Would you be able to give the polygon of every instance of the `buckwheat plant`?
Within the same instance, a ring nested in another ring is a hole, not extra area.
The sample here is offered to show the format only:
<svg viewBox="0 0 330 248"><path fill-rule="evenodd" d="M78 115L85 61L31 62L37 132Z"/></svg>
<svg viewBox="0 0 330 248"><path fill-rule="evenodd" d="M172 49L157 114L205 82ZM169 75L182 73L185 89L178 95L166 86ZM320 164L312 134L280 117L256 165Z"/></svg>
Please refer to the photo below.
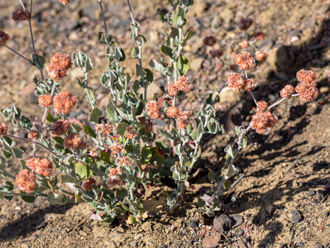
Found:
<svg viewBox="0 0 330 248"><path fill-rule="evenodd" d="M256 61L261 62L265 61L267 57L266 51L256 50L253 45L253 41L249 43L246 39L238 44L242 50L239 54L233 53L232 56L238 68L238 72L229 74L227 81L228 87L235 91L247 91L253 100L256 107L256 112L252 117L248 127L240 126L235 129L236 138L234 145L229 144L225 149L225 160L226 166L223 167L220 176L213 173L209 173L209 180L217 182L209 193L200 197L200 201L203 211L212 216L218 211L223 210L222 198L225 192L235 187L240 180L244 177L244 172L236 181L232 182L232 177L238 174L239 170L233 163L239 159L241 150L247 147L248 141L246 135L251 129L262 135L267 135L279 119L270 111L276 106L292 97L299 97L301 105L315 100L318 96L318 90L314 85L316 76L314 70L306 70L302 69L297 72L296 77L299 83L294 87L288 83L280 92L280 99L269 106L265 100L257 101L253 93L253 91L258 85L253 78L249 77L248 71L253 69L256 65Z"/></svg>
<svg viewBox="0 0 330 248"><path fill-rule="evenodd" d="M131 19L130 36L135 43L130 55L136 60L136 70L134 75L129 75L123 66L126 56L124 51L109 30L102 0L98 0L104 30L97 35L99 44L104 47L106 57L107 67L99 77L99 82L107 93L107 105L104 109L97 100L96 91L90 83L90 73L94 68L93 60L83 51L74 52L70 55L58 52L51 57L46 68L48 76L44 75L45 58L39 56L35 47L31 20L32 14L33 0L30 0L29 9L19 0L21 7L13 13L12 17L15 21L26 22L29 27L33 54L31 60L8 45L9 35L0 30L0 46L6 48L39 70L40 75L34 79L35 87L34 93L38 98L38 103L43 111L40 122L32 122L16 105L2 109L1 114L10 126L0 122L0 141L2 145L2 154L0 158L0 173L6 180L0 188L0 196L10 200L16 195L28 202L33 202L36 197L46 197L51 204L64 204L71 201L77 202L82 201L88 202L95 211L91 218L111 223L115 220L126 220L127 225L141 221L147 216L143 205L144 193L148 188L161 183L163 177L170 178L175 182L176 188L168 194L167 206L163 206L169 213L173 213L184 196L186 189L190 187L189 181L202 153L201 142L204 134L223 134L223 129L216 119L215 111L210 104L202 105L195 115L181 106L180 102L192 88L188 78L189 61L183 54L183 47L193 33L185 29L188 10L193 5L193 0L169 0L171 11L159 13L162 20L168 23L169 30L166 34L165 44L160 47L162 55L161 60L150 59L149 67L162 74L167 89L164 96L152 99L147 99L148 87L153 81L153 73L143 61L143 48L147 40L140 32L140 24L135 18L130 1L126 0ZM215 176L218 182L211 193L200 198L206 213L211 214L221 209L221 197L230 186L230 179L239 172L234 165L240 150L246 147L246 134L251 128L264 135L274 125L277 119L270 111L276 105L292 96L299 95L303 104L317 98L317 89L313 86L314 72L302 70L296 74L301 83L297 85L295 95L293 86L288 85L281 92L282 100L268 107L266 102L256 101L251 91L257 86L253 79L248 77L246 71L254 67L256 61L246 50L240 54L235 56L235 60L243 72L243 76L237 73L230 75L228 79L228 85L235 90L246 90L250 92L257 106L257 111L248 128L237 128L237 145L226 147L226 157L227 165L219 176ZM71 92L64 90L62 86L67 83L66 75L73 66L82 69L83 77L76 78L76 82L85 93L89 108L89 116L79 120L72 118L72 111L78 105L78 100ZM23 150L16 147L16 142L31 143L33 149L30 154L25 154ZM16 175L5 166L15 160L20 162L20 170ZM26 135L22 137L15 135L12 126L22 129ZM262 61L267 54L260 51L254 55ZM64 5L70 4L70 0L56 0Z"/></svg>

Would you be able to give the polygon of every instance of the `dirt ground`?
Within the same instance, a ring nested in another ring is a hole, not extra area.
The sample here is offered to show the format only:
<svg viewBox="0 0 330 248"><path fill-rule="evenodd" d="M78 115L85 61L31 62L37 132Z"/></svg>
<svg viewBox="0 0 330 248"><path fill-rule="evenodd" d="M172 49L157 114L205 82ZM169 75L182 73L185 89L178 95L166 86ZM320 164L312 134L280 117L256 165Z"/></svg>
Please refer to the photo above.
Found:
<svg viewBox="0 0 330 248"><path fill-rule="evenodd" d="M31 205L16 199L9 201L2 200L0 204L0 247L71 247L115 248L120 247L180 248L185 247L237 247L241 248L252 247L264 248L273 247L330 247L330 204L329 200L330 184L330 124L329 91L330 61L330 16L328 0L195 0L195 4L189 15L189 27L196 33L183 50L191 62L191 75L194 89L182 103L195 109L205 97L224 86L231 61L230 56L233 51L233 44L247 36L252 37L259 32L264 33L266 39L254 45L268 52L268 59L252 74L261 85L255 90L256 98L274 102L278 95L278 91L288 82L295 83L295 72L302 68L313 68L317 75L317 84L320 94L318 100L302 106L296 98L276 108L274 112L280 119L270 136L262 136L251 132L248 137L251 141L236 165L244 172L245 176L232 192L225 197L225 213L235 220L235 225L221 233L215 231L212 218L205 217L196 207L197 196L209 185L206 178L209 169L219 170L224 149L230 133L224 136L204 138L204 152L200 163L201 171L191 182L194 188L190 190L181 206L173 216L169 216L158 210L164 201L163 189L155 189L146 196L144 205L153 211L153 215L145 223L131 227L119 225L109 227L89 219L92 211L85 202L75 205L51 206L41 198ZM97 45L97 32L102 31L102 25L96 0L73 1L66 8L51 0L35 2L33 21L37 49L48 58L58 51L70 53L79 49L86 52L93 58L96 68L92 75L93 84L97 90L101 103L105 93L99 88L97 75L103 70L104 49ZM33 95L32 78L39 73L14 56L6 48L0 48L0 108L14 103L30 116L38 118L40 110ZM158 20L156 9L164 7L166 1L156 0L132 0L136 16L141 23L141 30L148 39L144 52L144 64L159 53L159 39L163 38L161 32L167 27ZM11 37L8 45L16 48L26 55L31 53L27 26L11 20L10 15L19 4L15 1L0 1L0 29L9 33ZM125 1L106 1L106 15L109 19L110 31L127 52L132 43L128 34L130 20ZM253 103L246 94L238 101L218 102L218 116L229 131L235 125L246 124L252 112ZM215 60L210 58L208 49L203 44L203 39L210 35L217 37L217 45L223 52L222 58ZM79 72L73 69L64 85L82 101L85 97L74 81ZM237 27L241 17L250 17L254 24L243 34ZM156 74L156 83L150 89L151 93L161 94L163 79ZM128 71L134 71L135 61L129 59L126 63ZM76 111L77 116L86 114L82 102Z"/></svg>

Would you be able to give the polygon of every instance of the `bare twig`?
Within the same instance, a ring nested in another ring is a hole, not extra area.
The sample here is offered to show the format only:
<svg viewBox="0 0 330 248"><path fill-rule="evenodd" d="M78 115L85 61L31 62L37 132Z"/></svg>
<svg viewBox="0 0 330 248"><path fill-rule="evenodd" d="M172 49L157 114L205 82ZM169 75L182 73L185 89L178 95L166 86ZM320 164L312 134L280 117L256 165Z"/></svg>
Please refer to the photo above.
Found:
<svg viewBox="0 0 330 248"><path fill-rule="evenodd" d="M5 44L3 46L5 47L14 53L18 56L23 59L27 62L31 64L32 64L32 61L31 60L27 58L23 55L14 49L10 47Z"/></svg>
<svg viewBox="0 0 330 248"><path fill-rule="evenodd" d="M104 11L103 5L102 4L102 0L98 0L101 12L102 17L104 24L105 35L106 34L108 34L108 29L105 16Z"/></svg>

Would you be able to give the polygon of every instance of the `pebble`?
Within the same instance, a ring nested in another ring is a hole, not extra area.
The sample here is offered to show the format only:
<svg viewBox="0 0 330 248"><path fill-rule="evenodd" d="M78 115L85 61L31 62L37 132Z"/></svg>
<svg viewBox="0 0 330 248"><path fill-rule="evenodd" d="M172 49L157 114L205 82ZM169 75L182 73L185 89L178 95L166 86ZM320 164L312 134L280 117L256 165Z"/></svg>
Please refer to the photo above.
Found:
<svg viewBox="0 0 330 248"><path fill-rule="evenodd" d="M193 221L189 221L189 223L188 223L191 228L195 228L198 227L198 226L197 222Z"/></svg>
<svg viewBox="0 0 330 248"><path fill-rule="evenodd" d="M329 215L329 211L325 211L324 213L324 217L328 217Z"/></svg>
<svg viewBox="0 0 330 248"><path fill-rule="evenodd" d="M296 224L297 223L301 221L302 220L302 216L300 212L298 210L294 210L292 211L291 212L291 218L292 222Z"/></svg>
<svg viewBox="0 0 330 248"><path fill-rule="evenodd" d="M243 222L243 217L239 215L231 215L230 217L235 221L233 226L234 228L240 226Z"/></svg>
<svg viewBox="0 0 330 248"><path fill-rule="evenodd" d="M202 246L204 248L215 248L217 247L219 242L221 238L221 234L219 233L214 233L213 235L207 236L203 239Z"/></svg>
<svg viewBox="0 0 330 248"><path fill-rule="evenodd" d="M316 248L324 248L324 246L318 243L313 247Z"/></svg>
<svg viewBox="0 0 330 248"><path fill-rule="evenodd" d="M232 225L232 220L228 216L223 214L218 217L214 218L213 222L213 226L216 231L221 232L226 231L230 229L231 229Z"/></svg>
<svg viewBox="0 0 330 248"><path fill-rule="evenodd" d="M265 210L267 214L267 215L272 216L275 210L275 207L272 205L267 205L265 209Z"/></svg>
<svg viewBox="0 0 330 248"><path fill-rule="evenodd" d="M313 190L310 190L307 194L308 196L312 196L316 194L317 193Z"/></svg>

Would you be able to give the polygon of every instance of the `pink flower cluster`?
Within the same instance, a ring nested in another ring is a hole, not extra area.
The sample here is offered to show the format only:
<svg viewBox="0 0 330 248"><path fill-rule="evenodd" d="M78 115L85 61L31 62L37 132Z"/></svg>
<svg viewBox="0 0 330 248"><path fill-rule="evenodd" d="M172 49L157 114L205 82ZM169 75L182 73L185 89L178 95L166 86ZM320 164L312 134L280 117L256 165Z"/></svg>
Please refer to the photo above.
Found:
<svg viewBox="0 0 330 248"><path fill-rule="evenodd" d="M70 55L65 54L57 52L51 59L51 61L47 68L50 79L51 78L56 81L58 81L66 76L68 70L71 68L72 64Z"/></svg>
<svg viewBox="0 0 330 248"><path fill-rule="evenodd" d="M27 20L31 18L31 14L28 10L22 9L17 9L17 10L13 12L12 17L13 20L18 21L23 21Z"/></svg>
<svg viewBox="0 0 330 248"><path fill-rule="evenodd" d="M31 193L34 191L36 184L36 177L34 173L33 172L26 169L22 169L16 177L16 183L22 191L27 193Z"/></svg>
<svg viewBox="0 0 330 248"><path fill-rule="evenodd" d="M53 106L55 111L60 114L68 114L72 111L71 110L75 105L77 101L77 98L75 97L70 93L66 91L62 91L55 96L53 100Z"/></svg>
<svg viewBox="0 0 330 248"><path fill-rule="evenodd" d="M245 81L239 73L233 73L229 75L227 79L228 81L228 87L234 90L234 91L247 90L249 91L254 89L257 87L257 83L252 79L245 79Z"/></svg>
<svg viewBox="0 0 330 248"><path fill-rule="evenodd" d="M175 96L177 95L179 90L184 92L186 93L190 91L188 78L183 76L182 76L178 78L177 82L169 85L168 88L168 94L171 96Z"/></svg>
<svg viewBox="0 0 330 248"><path fill-rule="evenodd" d="M301 69L303 70L298 71L296 77L297 75L297 78L300 83L296 86L295 91L299 94L301 103L305 103L310 102L314 100L318 97L319 93L317 89L314 85L315 84L313 80L316 78L315 72L311 70L307 70Z"/></svg>
<svg viewBox="0 0 330 248"><path fill-rule="evenodd" d="M47 159L46 158L42 159L36 158L30 158L25 162L27 167L38 174L44 177L48 177L51 174L53 167L52 163Z"/></svg>

